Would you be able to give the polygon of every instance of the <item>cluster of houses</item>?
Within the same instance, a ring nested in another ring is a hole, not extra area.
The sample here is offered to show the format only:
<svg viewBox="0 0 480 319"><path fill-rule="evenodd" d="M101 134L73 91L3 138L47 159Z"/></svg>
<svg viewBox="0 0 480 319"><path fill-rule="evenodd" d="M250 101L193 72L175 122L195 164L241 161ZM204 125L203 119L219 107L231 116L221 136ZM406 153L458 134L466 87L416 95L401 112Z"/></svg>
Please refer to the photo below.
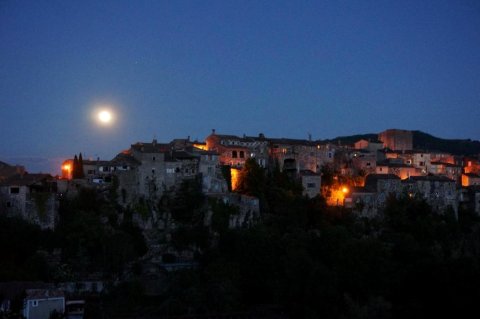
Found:
<svg viewBox="0 0 480 319"><path fill-rule="evenodd" d="M17 215L38 224L43 228L54 228L59 197L75 193L79 186L103 187L116 183L119 204L128 205L142 199L159 199L166 193L175 191L182 182L189 179L200 179L204 194L228 198L229 190L235 190L239 171L248 159L253 159L262 167L269 169L276 167L301 181L305 196L312 197L323 194L330 205L344 205L368 216L376 214L383 206L389 194L420 196L440 210L451 207L455 212L461 204L480 214L479 192L480 184L480 161L478 156L469 158L431 150L414 150L412 131L391 129L378 134L378 139L360 140L351 145L343 145L306 139L270 138L262 134L255 136L242 136L217 134L215 130L202 142L185 139L176 139L168 143L149 142L132 144L129 149L121 152L111 160L83 160L82 166L83 172L81 180L72 176L74 160L70 159L63 162L61 178L55 178L47 174L29 174L21 167L0 163L0 212L9 215ZM322 188L322 170L328 166L334 174L334 183L325 181ZM230 170L231 182L225 179L224 169Z"/></svg>
<svg viewBox="0 0 480 319"><path fill-rule="evenodd" d="M82 177L74 176L74 166L79 164L78 159L68 159L62 164L62 176L53 177L48 174L33 174L26 172L24 167L9 165L0 161L0 215L19 216L46 229L53 229L57 223L59 200L64 196L74 196L82 186L104 190L116 188L118 204L126 206L144 200L155 202L167 194L175 192L185 180L195 180L201 183L202 191L208 196L218 198L238 207L240 214L231 217L230 227L238 227L248 222L245 216L259 216L259 199L236 193L237 179L247 160L252 159L267 170L278 169L289 174L303 186L303 195L311 198L320 195L326 198L328 204L344 206L362 216L375 217L385 206L390 196L406 196L425 199L436 211L450 210L456 213L461 206L480 215L480 157L466 157L433 150L417 150L413 148L412 131L391 129L381 133L374 139L361 139L350 145L322 142L309 139L268 138L263 133L256 136L242 136L217 134L215 130L202 142L185 139L175 139L169 143L145 142L132 144L129 149L121 152L111 160L81 160ZM24 317L29 318L41 318L54 311L61 313L79 314L78 318L82 317L82 301L67 301L64 294L73 287L33 289L29 288L24 299ZM9 308L9 304L2 303L0 310Z"/></svg>

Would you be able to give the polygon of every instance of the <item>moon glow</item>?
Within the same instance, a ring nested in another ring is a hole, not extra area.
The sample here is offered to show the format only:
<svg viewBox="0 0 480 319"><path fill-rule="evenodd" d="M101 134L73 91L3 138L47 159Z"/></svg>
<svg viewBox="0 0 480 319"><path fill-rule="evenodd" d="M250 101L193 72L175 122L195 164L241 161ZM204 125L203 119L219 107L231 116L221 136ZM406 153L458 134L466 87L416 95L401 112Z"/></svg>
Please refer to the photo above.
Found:
<svg viewBox="0 0 480 319"><path fill-rule="evenodd" d="M109 124L112 120L112 114L111 112L106 110L103 110L98 113L98 120L103 124Z"/></svg>

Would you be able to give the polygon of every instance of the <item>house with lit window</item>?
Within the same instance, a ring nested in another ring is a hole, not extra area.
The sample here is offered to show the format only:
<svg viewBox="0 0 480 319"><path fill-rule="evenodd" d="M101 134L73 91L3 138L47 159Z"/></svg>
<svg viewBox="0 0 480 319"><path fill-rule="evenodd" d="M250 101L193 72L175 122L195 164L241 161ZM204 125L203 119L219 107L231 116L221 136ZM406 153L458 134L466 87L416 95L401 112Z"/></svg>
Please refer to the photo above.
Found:
<svg viewBox="0 0 480 319"><path fill-rule="evenodd" d="M60 290L48 289L27 289L25 299L24 297L23 316L27 319L48 319L54 314L64 315L65 309L65 296L64 292Z"/></svg>

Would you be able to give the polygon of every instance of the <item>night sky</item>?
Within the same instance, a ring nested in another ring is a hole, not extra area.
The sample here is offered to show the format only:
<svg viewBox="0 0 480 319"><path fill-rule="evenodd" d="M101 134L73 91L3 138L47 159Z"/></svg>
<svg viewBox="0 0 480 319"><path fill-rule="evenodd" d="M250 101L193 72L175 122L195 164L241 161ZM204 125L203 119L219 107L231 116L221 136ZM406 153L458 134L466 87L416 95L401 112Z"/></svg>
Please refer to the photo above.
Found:
<svg viewBox="0 0 480 319"><path fill-rule="evenodd" d="M26 165L28 170L58 173L61 160L81 151L85 157L108 159L137 141L151 141L154 136L163 143L175 138L204 139L214 127L219 133L256 135L261 132L272 137L307 138L310 132L315 140L345 135L378 132L388 128L418 129L440 137L480 139L480 2L476 0L428 1L225 1L36 1L0 1L0 161ZM102 126L92 118L92 113L101 104L109 105L115 112L115 122L109 126Z"/></svg>

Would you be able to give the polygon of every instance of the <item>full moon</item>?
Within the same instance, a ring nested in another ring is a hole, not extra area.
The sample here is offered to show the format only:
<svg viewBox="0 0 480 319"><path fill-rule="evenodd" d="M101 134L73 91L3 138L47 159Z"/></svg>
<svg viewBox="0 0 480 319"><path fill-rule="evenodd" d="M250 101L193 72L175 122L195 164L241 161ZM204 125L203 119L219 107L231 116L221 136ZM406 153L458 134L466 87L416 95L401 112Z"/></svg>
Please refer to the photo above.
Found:
<svg viewBox="0 0 480 319"><path fill-rule="evenodd" d="M112 120L112 116L111 112L105 110L98 112L98 118L101 123L107 124L111 122Z"/></svg>

